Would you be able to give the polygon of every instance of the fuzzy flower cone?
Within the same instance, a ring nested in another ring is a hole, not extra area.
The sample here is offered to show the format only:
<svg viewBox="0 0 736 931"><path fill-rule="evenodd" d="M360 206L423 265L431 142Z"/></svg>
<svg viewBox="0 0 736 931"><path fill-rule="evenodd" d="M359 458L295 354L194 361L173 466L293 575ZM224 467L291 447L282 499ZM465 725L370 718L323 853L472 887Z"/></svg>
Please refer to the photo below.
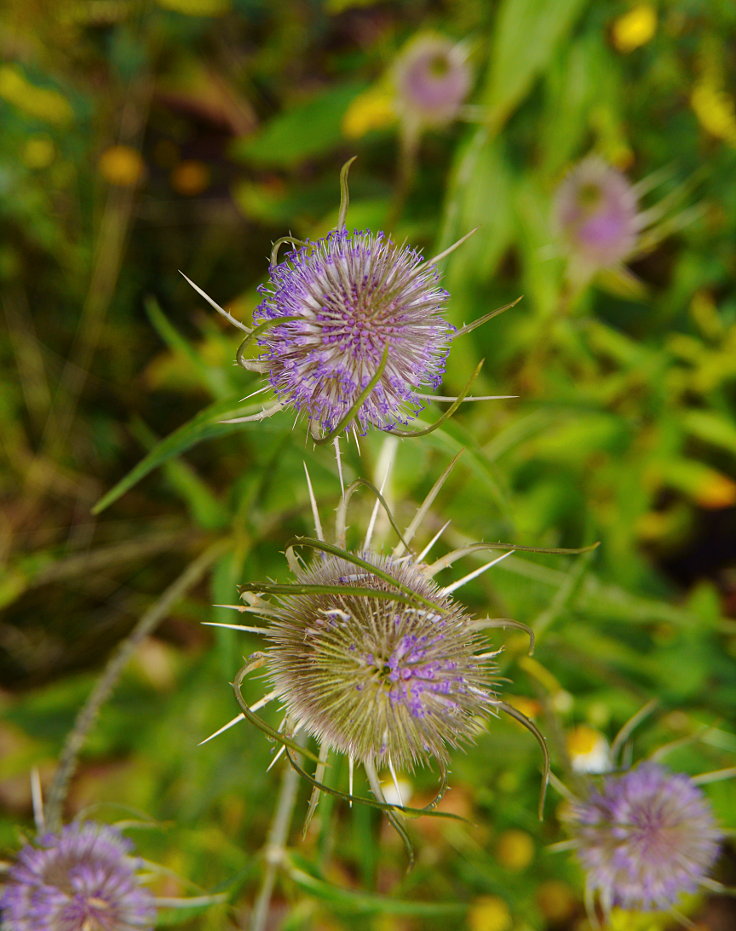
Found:
<svg viewBox="0 0 736 931"><path fill-rule="evenodd" d="M717 857L721 836L705 795L688 776L671 772L657 764L643 763L631 772L607 777L602 787L576 806L573 815L573 831L580 861L585 871L590 891L598 894L605 912L615 906L638 910L666 909L673 906L682 894L695 891L706 879Z"/></svg>
<svg viewBox="0 0 736 931"><path fill-rule="evenodd" d="M344 165L340 176L341 204L337 228L321 239L301 241L287 235L273 244L268 281L258 288L263 298L254 315L252 328L237 320L184 275L187 281L208 303L245 334L235 358L239 366L266 377L268 384L252 393L249 398L271 389L276 399L259 412L225 421L231 424L260 421L283 409L294 410L307 421L311 438L318 444L374 428L402 437L423 435L437 428L465 401L495 400L500 396L468 397L468 393L483 364L478 365L463 390L458 396L440 396L430 392L439 386L452 342L515 305L518 301L491 311L456 330L445 318L449 293L441 287L438 263L466 240L474 230L428 261L414 248L398 244L381 231L349 230L344 223L349 199L347 177L352 160ZM432 425L415 430L401 429L423 409L429 400L451 404ZM289 249L279 261L279 250L286 245Z"/></svg>
<svg viewBox="0 0 736 931"><path fill-rule="evenodd" d="M254 323L265 325L257 339L268 380L281 404L293 407L329 434L355 410L355 422L362 433L370 426L388 430L413 418L425 405L417 394L423 387L436 388L441 380L453 330L443 315L449 294L439 286L439 274L435 266L424 262L414 249L399 246L381 233L340 229L316 242L310 242L288 253L282 262L271 267L269 281L259 289L265 298L254 313Z"/></svg>
<svg viewBox="0 0 736 931"><path fill-rule="evenodd" d="M66 826L58 833L45 835L22 849L9 873L7 883L0 899L0 913L3 919L2 929L9 931L145 931L154 927L156 910L153 895L140 885L136 872L139 863L129 855L133 845L113 827L89 822L81 822Z"/></svg>
<svg viewBox="0 0 736 931"><path fill-rule="evenodd" d="M354 555L354 561L334 556L318 559L299 573L297 583L315 592L289 597L273 614L267 636L271 644L267 652L267 668L274 687L295 726L316 737L319 742L364 764L392 764L403 770L433 759L445 761L448 749L470 741L476 735L495 702L492 666L470 615L430 579L416 563L365 552Z"/></svg>

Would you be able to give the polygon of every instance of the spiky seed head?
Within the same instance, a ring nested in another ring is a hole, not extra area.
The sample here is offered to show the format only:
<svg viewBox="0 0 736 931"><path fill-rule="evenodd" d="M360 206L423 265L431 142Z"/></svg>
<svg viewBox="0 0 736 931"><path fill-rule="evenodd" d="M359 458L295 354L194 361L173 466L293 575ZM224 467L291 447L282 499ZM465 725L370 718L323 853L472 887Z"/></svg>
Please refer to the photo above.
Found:
<svg viewBox="0 0 736 931"><path fill-rule="evenodd" d="M89 822L81 822L66 826L58 833L45 835L22 849L10 871L0 902L5 927L14 931L145 931L153 928L156 911L152 894L140 885L136 875L137 861L130 856L131 843L112 827Z"/></svg>
<svg viewBox="0 0 736 931"><path fill-rule="evenodd" d="M571 260L590 272L618 265L634 251L641 225L637 209L637 197L631 184L623 174L596 156L590 156L573 168L558 187L554 199L554 212L556 225Z"/></svg>
<svg viewBox="0 0 736 931"><path fill-rule="evenodd" d="M268 671L293 724L315 736L319 741L360 761L382 764L389 760L400 769L447 757L447 750L473 738L494 704L491 663L475 654L481 645L470 616L423 573L418 563L364 552L358 556L409 590L409 604L357 590L366 588L393 595L399 590L395 584L339 556L322 557L300 573L299 583L337 586L336 593L294 594L282 600L269 627Z"/></svg>
<svg viewBox="0 0 736 931"><path fill-rule="evenodd" d="M422 35L409 42L396 60L393 73L395 92L396 107L402 119L422 127L440 127L456 119L471 87L472 79L463 49L443 36L436 35Z"/></svg>
<svg viewBox="0 0 736 931"><path fill-rule="evenodd" d="M706 877L716 858L721 837L708 802L702 792L688 776L671 772L657 764L645 763L622 775L612 775L606 778L601 789L591 793L587 800L577 805L573 813L573 829L578 847L578 856L585 871L590 888L599 893L605 910L617 905L629 909L648 910L671 907L681 894L694 891Z"/></svg>
<svg viewBox="0 0 736 931"><path fill-rule="evenodd" d="M377 382L354 416L361 433L370 425L385 429L407 421L425 406L416 396L423 386L436 387L440 383L453 329L442 316L449 293L438 286L440 275L435 267L423 262L417 250L397 245L382 233L340 229L288 253L282 262L271 267L269 282L259 288L264 299L254 313L256 323L294 317L265 330L258 339L270 383L283 403L294 407L327 432L336 427L374 377L387 350L386 366Z"/></svg>

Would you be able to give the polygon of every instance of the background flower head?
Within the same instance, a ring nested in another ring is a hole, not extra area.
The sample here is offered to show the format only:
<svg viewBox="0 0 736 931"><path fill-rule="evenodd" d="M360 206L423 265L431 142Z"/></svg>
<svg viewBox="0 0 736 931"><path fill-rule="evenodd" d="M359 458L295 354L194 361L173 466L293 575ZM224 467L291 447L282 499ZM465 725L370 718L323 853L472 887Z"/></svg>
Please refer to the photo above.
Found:
<svg viewBox="0 0 736 931"><path fill-rule="evenodd" d="M590 274L600 269L617 266L635 250L640 226L636 193L625 175L596 156L590 156L573 168L558 187L554 199L554 220L565 250L573 262Z"/></svg>
<svg viewBox="0 0 736 931"><path fill-rule="evenodd" d="M292 405L306 416L311 424L329 432L336 428L358 403L354 417L362 432L370 425L385 429L406 422L424 406L417 394L421 386L436 387L440 382L453 329L442 317L448 294L439 285L439 272L411 248L399 246L381 233L338 229L319 241L309 242L287 254L284 260L271 268L269 282L260 288L264 299L253 315L255 323L271 323L257 336L270 383L283 405ZM360 398L385 362L375 385L358 405Z"/></svg>
<svg viewBox="0 0 736 931"><path fill-rule="evenodd" d="M445 37L434 35L422 35L407 44L395 62L393 75L396 107L401 117L408 122L425 127L435 127L447 124L456 118L470 90L472 77L462 48Z"/></svg>
<svg viewBox="0 0 736 931"><path fill-rule="evenodd" d="M577 844L579 858L592 891L598 892L606 912L616 905L626 908L648 910L672 906L681 894L694 891L706 877L717 856L721 836L707 800L702 792L688 776L671 772L657 764L645 763L626 773L607 777L600 790L593 791L585 801L576 805L573 814L573 831Z"/></svg>
<svg viewBox="0 0 736 931"><path fill-rule="evenodd" d="M10 871L8 880L0 900L4 925L11 931L142 931L153 928L155 917L154 899L150 892L141 886L136 875L137 861L129 855L133 845L113 827L89 822L81 822L67 825L58 833L44 835L36 842L23 847Z"/></svg>

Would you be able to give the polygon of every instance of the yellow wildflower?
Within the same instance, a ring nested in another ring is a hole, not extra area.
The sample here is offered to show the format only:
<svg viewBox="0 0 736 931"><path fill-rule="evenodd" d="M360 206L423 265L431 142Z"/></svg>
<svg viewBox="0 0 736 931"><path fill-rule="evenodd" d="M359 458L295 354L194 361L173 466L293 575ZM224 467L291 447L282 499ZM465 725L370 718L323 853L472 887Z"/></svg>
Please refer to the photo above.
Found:
<svg viewBox="0 0 736 931"><path fill-rule="evenodd" d="M705 75L695 86L691 95L690 102L697 118L703 128L712 135L728 142L736 147L736 110L733 97L720 88L715 82L711 76Z"/></svg>
<svg viewBox="0 0 736 931"><path fill-rule="evenodd" d="M106 149L100 157L98 166L101 175L108 183L123 187L132 187L141 182L145 172L145 165L139 152L130 146L122 145L115 145Z"/></svg>
<svg viewBox="0 0 736 931"><path fill-rule="evenodd" d="M43 88L31 83L15 65L0 66L0 97L20 110L30 116L48 123L59 125L66 125L73 119L73 110L67 99L59 92L50 88Z"/></svg>
<svg viewBox="0 0 736 931"><path fill-rule="evenodd" d="M352 139L361 137L371 130L380 129L390 125L396 121L396 114L393 106L392 97L383 89L379 87L372 87L360 94L352 101L343 117L342 129L345 136Z"/></svg>
<svg viewBox="0 0 736 931"><path fill-rule="evenodd" d="M206 16L217 16L222 15L230 10L231 6L230 0L157 0L158 5L162 7L184 15L205 17Z"/></svg>
<svg viewBox="0 0 736 931"><path fill-rule="evenodd" d="M643 3L635 6L630 10L617 18L612 24L612 39L614 47L619 51L626 54L648 43L655 34L657 26L657 14L655 9L651 4Z"/></svg>
<svg viewBox="0 0 736 931"><path fill-rule="evenodd" d="M208 166L197 160L184 160L174 167L171 173L171 184L175 191L186 196L195 196L203 192L208 186L210 182L210 172Z"/></svg>
<svg viewBox="0 0 736 931"><path fill-rule="evenodd" d="M501 833L496 846L496 856L501 865L507 869L516 872L526 869L534 859L535 845L531 836L525 832L514 828Z"/></svg>
<svg viewBox="0 0 736 931"><path fill-rule="evenodd" d="M54 160L56 153L54 142L49 136L43 134L30 136L26 141L23 149L22 156L23 161L27 167L36 170L48 167Z"/></svg>
<svg viewBox="0 0 736 931"><path fill-rule="evenodd" d="M512 923L511 914L505 901L498 896L488 895L477 898L471 905L468 916L468 926L471 931L508 931Z"/></svg>

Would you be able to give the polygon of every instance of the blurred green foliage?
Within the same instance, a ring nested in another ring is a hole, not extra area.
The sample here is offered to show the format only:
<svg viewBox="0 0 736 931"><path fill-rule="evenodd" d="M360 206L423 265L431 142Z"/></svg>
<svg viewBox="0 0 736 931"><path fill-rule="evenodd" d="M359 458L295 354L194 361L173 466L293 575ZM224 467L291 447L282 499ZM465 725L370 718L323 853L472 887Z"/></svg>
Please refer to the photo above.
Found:
<svg viewBox="0 0 736 931"><path fill-rule="evenodd" d="M518 395L517 399L465 406L445 428L420 441L402 440L388 495L403 527L454 452L467 450L433 509L431 533L451 517L446 545L498 539L539 546L602 545L585 557L513 556L462 590L464 600L483 615L516 617L538 631L538 651L528 659L524 638L506 635L501 667L507 696L549 735L555 770L564 774L570 730L581 723L609 738L651 698L660 704L634 736L635 759L671 742L670 765L694 773L734 765L736 621L736 7L728 0L665 0L651 4L581 0L409 0L401 3L238 0L17 0L0 20L0 279L5 325L1 338L2 550L0 836L10 853L31 821L29 770L49 780L58 751L109 650L213 540L228 540L227 552L140 649L90 737L67 809L147 822L135 835L141 853L186 880L159 879L158 893L228 890L233 905L166 916L202 929L246 926L281 770L266 771L273 747L242 724L201 749L197 743L237 713L228 683L257 639L199 623L230 620L238 582L288 576L282 550L290 535L311 530L302 463L307 461L325 520L339 497L334 463L282 414L260 424L223 425L223 418L258 404L240 400L260 384L232 364L239 336L182 281L179 268L237 317L249 322L274 238L321 236L336 224L339 166L352 155L350 225L390 230L435 255L475 226L478 233L443 262L452 322L459 326L523 293L524 301L453 347L444 390L458 392L481 357L486 363L474 393ZM402 846L376 812L327 799L305 840L297 829L272 906L274 928L416 929L466 925L475 931L587 927L575 862L547 848L560 838L560 798L552 793L543 824L535 818L540 760L534 743L515 723L498 720L454 765L446 805L469 822L412 821L418 863L408 875ZM593 151L649 187L641 209L658 211L659 234L643 241L628 273L613 269L572 294L550 216L553 193L572 163ZM401 128L385 105L391 64L406 40L430 30L464 43L475 84L462 120L424 135L408 169ZM371 435L344 452L347 476L374 475L383 438ZM694 898L688 907L705 928L727 927L735 913ZM708 791L723 826L736 827L732 785L717 782ZM416 799L431 797L433 774L416 773ZM372 504L355 500L356 535ZM345 785L346 767L334 760L332 779ZM250 701L264 690L257 680L246 685ZM733 849L722 870L733 885Z"/></svg>

